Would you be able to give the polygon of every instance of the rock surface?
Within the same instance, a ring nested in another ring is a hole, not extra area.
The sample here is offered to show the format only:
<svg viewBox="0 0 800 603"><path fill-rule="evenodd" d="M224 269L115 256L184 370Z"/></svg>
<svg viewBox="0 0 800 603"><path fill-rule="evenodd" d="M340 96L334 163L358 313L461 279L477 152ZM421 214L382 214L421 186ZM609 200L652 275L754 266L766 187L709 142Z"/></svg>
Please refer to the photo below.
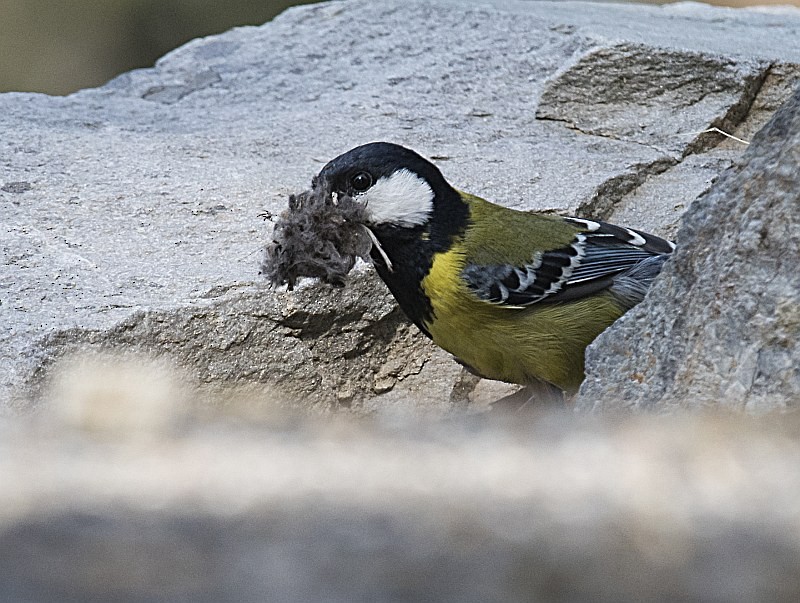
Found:
<svg viewBox="0 0 800 603"><path fill-rule="evenodd" d="M0 241L4 256L0 271L0 403L5 410L28 407L54 359L80 347L131 348L168 356L206 384L262 383L314 409L344 405L361 411L389 405L433 406L468 400L473 385L448 358L407 327L384 288L369 271L356 276L351 289L339 292L313 284L293 294L271 292L257 278L257 254L270 232L258 213L280 211L288 193L303 189L324 161L357 144L378 139L400 142L434 158L454 185L508 205L598 216L673 237L680 214L741 152L743 145L703 131L715 126L748 138L787 96L800 71L800 15L795 11L737 11L682 4L661 7L537 2L403 2L351 0L292 9L271 23L191 42L163 58L155 67L124 74L103 87L60 98L29 94L0 94Z"/></svg>
<svg viewBox="0 0 800 603"><path fill-rule="evenodd" d="M679 236L682 245L645 302L599 337L587 353L587 375L577 407L596 410L719 406L756 412L800 406L800 273L797 268L800 245L800 88L754 139L738 166L724 174L714 188L687 210Z"/></svg>
<svg viewBox="0 0 800 603"><path fill-rule="evenodd" d="M0 431L0 592L3 601L47 603L139 602L234 603L398 602L577 601L625 602L656 601L795 601L800 597L800 473L800 431L796 420L761 422L740 417L629 418L623 423L580 421L565 414L493 425L483 415L469 423L376 425L362 419L356 424L324 418L324 423L275 421L271 426L241 428L229 423L207 423L156 431L104 430L104 425L119 426L119 417L89 418L69 428L54 422L13 426Z"/></svg>

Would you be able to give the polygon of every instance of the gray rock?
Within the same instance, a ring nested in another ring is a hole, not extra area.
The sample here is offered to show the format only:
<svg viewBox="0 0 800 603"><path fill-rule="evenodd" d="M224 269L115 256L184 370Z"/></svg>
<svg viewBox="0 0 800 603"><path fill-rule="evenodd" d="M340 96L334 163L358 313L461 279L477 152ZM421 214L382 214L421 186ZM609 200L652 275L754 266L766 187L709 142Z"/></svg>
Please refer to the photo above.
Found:
<svg viewBox="0 0 800 603"><path fill-rule="evenodd" d="M683 156L713 146L718 140L712 136L700 137L696 129L698 122L733 131L747 113L767 74L762 61L733 60L727 57L669 49L664 50L648 45L626 43L597 49L586 53L556 76L541 96L537 113L538 118L562 121L572 128L587 134L634 142L653 147L663 154L675 153L675 163ZM732 95L739 96L732 104Z"/></svg>
<svg viewBox="0 0 800 603"><path fill-rule="evenodd" d="M272 426L232 429L230 424L215 422L170 430L162 421L148 423L159 432L133 431L105 408L104 418L64 424L16 422L0 432L0 483L13 486L0 489L0 594L5 601L46 603L137 602L371 602L664 601L792 601L800 598L798 522L800 440L796 421L751 423L740 417L638 418L602 423L562 416L543 416L531 423L517 416L512 423L470 423L377 425L363 419L351 424L326 417L324 423L272 420Z"/></svg>
<svg viewBox="0 0 800 603"><path fill-rule="evenodd" d="M324 161L356 144L379 139L403 143L433 157L455 185L510 206L553 210L615 219L617 207L628 223L671 236L681 212L741 153L741 145L702 132L716 125L746 136L758 129L786 96L798 74L800 17L797 12L736 11L683 4L663 7L536 2L407 2L353 0L292 9L271 23L194 41L162 58L155 67L126 73L102 87L61 98L30 94L0 95L0 244L3 250L0 280L0 406L5 409L27 407L53 362L66 352L85 347L125 347L167 355L208 384L265 384L318 409L342 404L361 411L388 405L439 408L457 399L467 400L476 384L404 323L375 277L357 275L351 288L339 293L315 284L296 294L272 293L257 278L257 253L270 234L259 212L280 212L289 193L303 189Z"/></svg>
<svg viewBox="0 0 800 603"><path fill-rule="evenodd" d="M662 410L677 407L700 408L714 406L758 412L779 408L796 408L800 403L800 276L796 264L800 254L800 220L798 216L798 193L800 181L800 88L757 135L739 164L724 174L718 183L686 212L679 235L680 247L644 303L599 337L587 353L588 375L577 404L581 409L654 408Z"/></svg>

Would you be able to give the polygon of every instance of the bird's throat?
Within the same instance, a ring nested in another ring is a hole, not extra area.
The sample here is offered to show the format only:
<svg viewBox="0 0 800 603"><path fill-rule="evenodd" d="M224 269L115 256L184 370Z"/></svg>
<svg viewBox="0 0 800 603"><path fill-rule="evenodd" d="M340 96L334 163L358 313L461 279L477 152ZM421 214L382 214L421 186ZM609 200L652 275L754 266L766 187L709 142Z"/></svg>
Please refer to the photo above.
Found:
<svg viewBox="0 0 800 603"><path fill-rule="evenodd" d="M424 323L432 318L432 309L430 302L422 289L422 281L431 269L434 252L429 241L424 240L422 227L413 228L377 227L374 232L384 251L393 265L390 270L378 249L373 246L371 253L372 260L378 274L388 287L407 317L425 333L428 334Z"/></svg>
<svg viewBox="0 0 800 603"><path fill-rule="evenodd" d="M411 227L402 227L394 225L376 225L372 229L384 252L391 262L391 270L387 265L379 250L373 247L371 255L378 274L387 285L403 311L426 335L430 336L425 325L433 320L433 309L429 298L423 289L423 280L430 273L435 254L447 251L463 233L469 220L469 208L459 194L453 188L437 196L432 219L423 225Z"/></svg>

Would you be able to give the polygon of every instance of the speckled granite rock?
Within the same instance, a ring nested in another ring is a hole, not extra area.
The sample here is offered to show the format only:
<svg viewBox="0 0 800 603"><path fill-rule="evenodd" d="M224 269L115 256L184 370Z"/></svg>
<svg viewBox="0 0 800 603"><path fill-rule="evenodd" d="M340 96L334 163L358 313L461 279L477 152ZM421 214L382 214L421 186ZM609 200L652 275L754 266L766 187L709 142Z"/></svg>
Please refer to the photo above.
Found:
<svg viewBox="0 0 800 603"><path fill-rule="evenodd" d="M686 214L679 236L682 245L645 302L599 337L587 353L588 373L577 407L591 410L628 408L665 410L677 407L699 408L714 406L755 412L800 406L800 273L797 266L800 250L800 88L754 139L739 165L727 172L707 195L695 202Z"/></svg>

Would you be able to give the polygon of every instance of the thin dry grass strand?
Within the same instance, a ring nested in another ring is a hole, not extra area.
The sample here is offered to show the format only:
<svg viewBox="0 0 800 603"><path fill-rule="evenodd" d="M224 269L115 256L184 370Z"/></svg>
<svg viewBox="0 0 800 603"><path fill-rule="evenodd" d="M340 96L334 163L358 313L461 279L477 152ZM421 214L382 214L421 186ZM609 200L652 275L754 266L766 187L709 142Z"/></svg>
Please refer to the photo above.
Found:
<svg viewBox="0 0 800 603"><path fill-rule="evenodd" d="M750 142L737 137L716 127L712 127L710 128L699 132L691 133L693 136L702 134L707 133L716 133L738 142L749 146Z"/></svg>
<svg viewBox="0 0 800 603"><path fill-rule="evenodd" d="M385 263L389 272L393 272L393 266L391 261L379 242L377 238L371 229L365 225L362 224L363 227L371 240L372 244L378 251Z"/></svg>

